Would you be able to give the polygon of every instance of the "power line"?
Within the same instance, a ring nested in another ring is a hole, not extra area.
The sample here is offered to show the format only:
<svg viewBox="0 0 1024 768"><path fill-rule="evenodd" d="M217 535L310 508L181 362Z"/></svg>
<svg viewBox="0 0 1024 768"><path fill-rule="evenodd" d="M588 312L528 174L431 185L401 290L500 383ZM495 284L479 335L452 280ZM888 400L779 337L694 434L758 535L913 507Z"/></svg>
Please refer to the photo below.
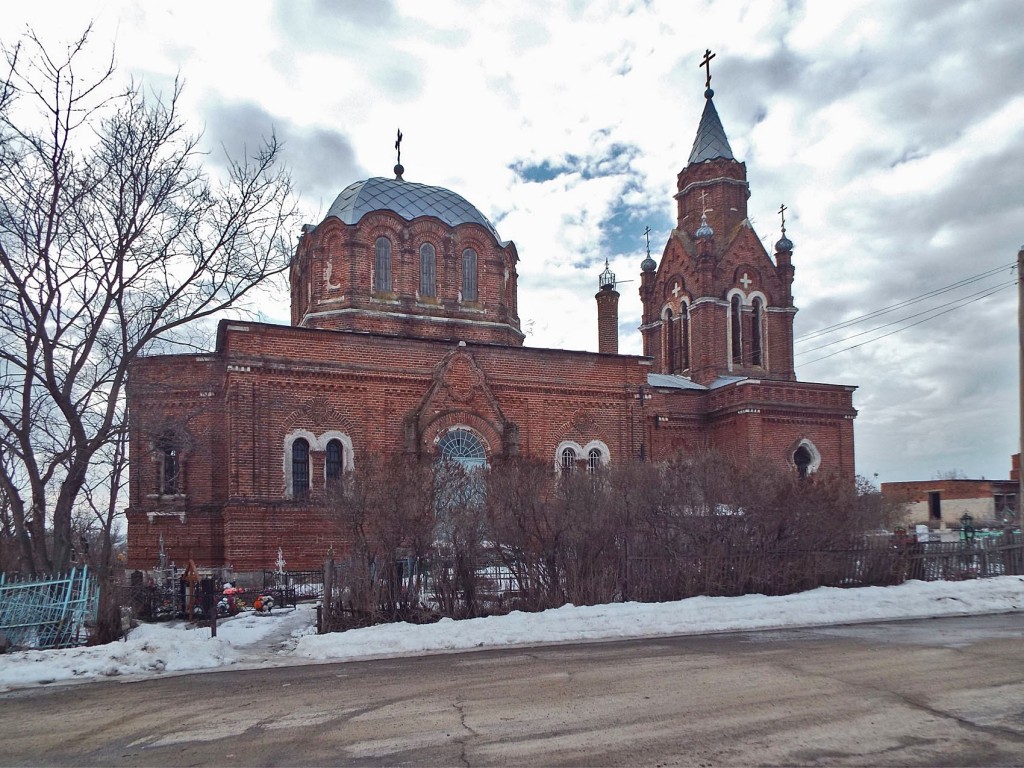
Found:
<svg viewBox="0 0 1024 768"><path fill-rule="evenodd" d="M1013 264L1000 266L961 280L953 284L930 291L920 295L839 323L819 329L795 339L793 343L799 343L807 341L835 330L839 330L889 313L932 297L937 296L981 280L998 273L1008 268L1013 269Z"/></svg>
<svg viewBox="0 0 1024 768"><path fill-rule="evenodd" d="M1001 285L970 301L946 308L939 312L909 325L896 329L888 333L836 351L813 360L801 364L808 365L874 342L921 324L930 320L986 298L1008 287L1016 285L1016 282Z"/></svg>
<svg viewBox="0 0 1024 768"><path fill-rule="evenodd" d="M938 311L949 305L937 308L933 307L874 327L837 340L825 343L819 346L796 353L796 357L807 354L868 334L902 323L915 318L934 313L933 317L937 317L945 312ZM976 297L980 300L1003 288L1015 285L1016 281L995 286L990 286L971 294L961 297L955 301L961 306L974 302L967 301Z"/></svg>

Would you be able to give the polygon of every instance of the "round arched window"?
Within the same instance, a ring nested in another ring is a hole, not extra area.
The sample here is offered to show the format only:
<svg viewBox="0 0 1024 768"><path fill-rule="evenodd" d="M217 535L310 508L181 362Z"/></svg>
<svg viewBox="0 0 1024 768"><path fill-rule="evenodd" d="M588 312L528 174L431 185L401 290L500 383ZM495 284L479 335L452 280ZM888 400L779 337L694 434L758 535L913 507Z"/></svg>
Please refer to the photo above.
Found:
<svg viewBox="0 0 1024 768"><path fill-rule="evenodd" d="M570 472L574 470L577 459L576 451L572 447L567 447L562 450L560 457L560 464L562 472Z"/></svg>
<svg viewBox="0 0 1024 768"><path fill-rule="evenodd" d="M437 449L441 458L454 461L467 468L474 468L486 466L486 450L483 442L475 433L463 428L456 428L446 432L438 442Z"/></svg>

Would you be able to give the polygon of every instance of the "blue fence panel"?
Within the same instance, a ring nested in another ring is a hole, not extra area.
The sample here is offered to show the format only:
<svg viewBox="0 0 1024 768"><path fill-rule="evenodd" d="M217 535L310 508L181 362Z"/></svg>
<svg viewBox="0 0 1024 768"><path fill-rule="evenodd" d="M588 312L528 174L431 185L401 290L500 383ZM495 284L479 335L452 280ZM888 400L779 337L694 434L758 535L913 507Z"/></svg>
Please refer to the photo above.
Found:
<svg viewBox="0 0 1024 768"><path fill-rule="evenodd" d="M11 645L22 648L46 649L76 646L87 642L89 630L96 624L99 587L87 567L72 569L70 573L42 579L22 580L9 579L0 574L0 631Z"/></svg>

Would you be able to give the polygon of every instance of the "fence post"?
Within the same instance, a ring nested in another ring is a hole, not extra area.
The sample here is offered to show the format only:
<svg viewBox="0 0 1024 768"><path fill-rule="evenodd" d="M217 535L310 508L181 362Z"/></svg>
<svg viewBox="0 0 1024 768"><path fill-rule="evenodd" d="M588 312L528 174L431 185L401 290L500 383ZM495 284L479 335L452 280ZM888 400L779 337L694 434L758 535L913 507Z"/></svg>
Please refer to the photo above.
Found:
<svg viewBox="0 0 1024 768"><path fill-rule="evenodd" d="M322 605L323 606L322 617L318 630L321 634L333 626L333 607L334 601L333 597L334 585L335 565L333 551L330 551L324 565L324 593Z"/></svg>

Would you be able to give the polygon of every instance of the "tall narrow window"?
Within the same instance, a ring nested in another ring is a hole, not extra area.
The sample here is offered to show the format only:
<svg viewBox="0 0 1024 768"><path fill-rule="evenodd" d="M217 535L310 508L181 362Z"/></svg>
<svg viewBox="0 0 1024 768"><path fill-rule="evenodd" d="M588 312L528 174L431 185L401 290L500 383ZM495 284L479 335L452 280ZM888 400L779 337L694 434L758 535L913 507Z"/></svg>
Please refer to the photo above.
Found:
<svg viewBox="0 0 1024 768"><path fill-rule="evenodd" d="M588 472L593 473L597 471L601 465L601 451L596 448L591 448L588 453L587 466Z"/></svg>
<svg viewBox="0 0 1024 768"><path fill-rule="evenodd" d="M763 346L762 342L763 332L762 321L763 323L763 301L757 296L753 301L751 325L751 364L757 366L763 366Z"/></svg>
<svg viewBox="0 0 1024 768"><path fill-rule="evenodd" d="M577 457L574 448L567 447L562 450L560 457L560 468L563 473L567 473L571 472L575 469Z"/></svg>
<svg viewBox="0 0 1024 768"><path fill-rule="evenodd" d="M391 243L386 237L380 237L375 242L375 266L373 286L373 290L377 292L392 292L392 250Z"/></svg>
<svg viewBox="0 0 1024 768"><path fill-rule="evenodd" d="M434 246L429 243L423 243L420 248L419 252L420 258L420 277L419 292L420 296L432 298L436 296L436 252Z"/></svg>
<svg viewBox="0 0 1024 768"><path fill-rule="evenodd" d="M303 438L298 438L292 443L291 452L292 474L292 497L298 499L304 498L308 495L309 487L309 442Z"/></svg>
<svg viewBox="0 0 1024 768"><path fill-rule="evenodd" d="M731 298L730 307L731 352L732 364L742 364L742 345L741 322L741 302L739 296L735 295Z"/></svg>
<svg viewBox="0 0 1024 768"><path fill-rule="evenodd" d="M462 301L477 301L478 295L477 264L478 260L476 251L470 248L463 251L462 258Z"/></svg>
<svg viewBox="0 0 1024 768"><path fill-rule="evenodd" d="M675 363L676 363L675 357L676 347L673 337L674 326L672 309L666 309L663 318L662 334L663 338L663 347L665 351L665 373L676 373Z"/></svg>
<svg viewBox="0 0 1024 768"><path fill-rule="evenodd" d="M325 468L325 472L326 480L329 485L340 481L344 464L344 449L340 440L333 439L328 442L326 447Z"/></svg>
<svg viewBox="0 0 1024 768"><path fill-rule="evenodd" d="M157 492L162 495L175 495L179 493L180 458L178 444L174 434L167 433L160 437L157 448L159 465L158 474Z"/></svg>
<svg viewBox="0 0 1024 768"><path fill-rule="evenodd" d="M680 347L679 368L681 372L683 372L690 369L689 344L689 319L688 315L689 307L685 303L680 306L679 329L679 343Z"/></svg>

